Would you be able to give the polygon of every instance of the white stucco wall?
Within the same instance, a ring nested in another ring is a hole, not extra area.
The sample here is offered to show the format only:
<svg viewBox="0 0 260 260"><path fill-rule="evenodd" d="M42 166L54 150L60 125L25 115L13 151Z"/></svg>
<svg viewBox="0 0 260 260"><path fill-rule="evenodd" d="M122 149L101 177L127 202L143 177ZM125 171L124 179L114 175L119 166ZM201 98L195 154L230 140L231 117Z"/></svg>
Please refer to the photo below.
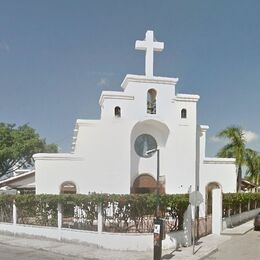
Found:
<svg viewBox="0 0 260 260"><path fill-rule="evenodd" d="M212 158L206 158L203 162L203 163L200 176L201 176L200 186L202 187L206 187L210 182L215 182L219 183L222 189L222 192L226 193L229 192L236 192L236 167L234 161L234 159ZM200 190L203 192L203 189Z"/></svg>
<svg viewBox="0 0 260 260"><path fill-rule="evenodd" d="M175 85L178 80L173 78L166 78L158 77L148 78L144 76L127 75L122 84L124 91L120 92L104 91L99 101L101 106L101 120L77 120L74 141L74 154L54 155L35 155L36 165L36 193L58 193L61 183L65 181L72 181L76 184L78 193L98 192L115 193L128 193L136 177L143 173L148 173L156 179L157 160L155 155L150 158L143 158L137 155L134 148L135 139L141 134L150 134L156 139L160 152L160 174L166 178L166 193L186 193L190 185L194 183L196 154L196 125L197 121L196 106L199 96L193 95L175 94ZM156 114L147 114L147 91L152 88L156 90ZM115 117L114 112L116 106L121 107L121 118ZM185 107L188 115L186 119L181 119L181 111ZM51 176L51 184L46 180Z"/></svg>
<svg viewBox="0 0 260 260"><path fill-rule="evenodd" d="M153 76L153 74L145 75L133 75L127 74L121 85L123 91L103 91L99 100L101 111L100 120L77 120L74 132L73 147L73 154L50 155L40 154L34 156L36 164L36 193L59 193L59 187L63 181L72 181L76 184L78 193L98 192L109 193L129 193L132 185L137 177L143 173L151 175L156 179L157 158L155 154L150 158L143 158L137 155L134 146L136 138L141 134L150 134L155 138L160 151L160 175L164 176L166 193L187 193L190 189L195 190L195 185L199 186L201 193L205 194L205 186L210 182L218 182L226 193L234 191L235 183L235 167L233 161L226 160L210 159L205 157L206 135L207 126L197 126L197 103L199 99L199 95L192 95L176 93L178 78L161 77ZM156 91L156 114L147 114L147 93L150 88ZM115 107L120 107L121 114L119 118L115 116ZM181 109L187 109L187 118L181 118ZM146 66L153 67L146 59Z"/></svg>
<svg viewBox="0 0 260 260"><path fill-rule="evenodd" d="M209 127L205 125L202 125L197 128L198 133L197 140L197 173L196 182L199 188L199 190L203 197L203 202L200 206L200 217L205 217L206 211L206 192L207 186L211 183L215 183L220 188L222 193L232 192L236 192L236 167L234 158L212 158L206 157L206 133Z"/></svg>
<svg viewBox="0 0 260 260"><path fill-rule="evenodd" d="M89 163L88 159L79 157L72 160L68 154L58 159L53 157L53 155L49 156L44 154L39 154L35 155L36 163L35 167L36 171L36 193L39 194L46 193L55 194L59 194L61 184L66 181L72 181L77 186L77 193L89 194L89 192L108 193L129 193L129 189L130 177L126 177L119 181L118 181L121 177L121 169L115 168L111 172L111 165L106 164L103 162L96 161L96 167L94 162Z"/></svg>
<svg viewBox="0 0 260 260"><path fill-rule="evenodd" d="M206 133L209 127L204 125L198 126L199 146L198 153L199 159L199 169L198 167L199 173L198 183L200 191L203 195L205 194L206 186L210 183L214 182L219 184L221 189L223 193L232 192L236 192L236 167L234 158L212 158L206 157L205 151L206 149Z"/></svg>
<svg viewBox="0 0 260 260"><path fill-rule="evenodd" d="M73 154L49 155L35 155L36 165L36 193L59 193L59 187L63 181L72 181L76 184L78 193L98 192L109 193L129 193L134 180L141 174L148 173L156 179L157 160L155 154L150 158L143 158L137 155L134 148L135 139L141 134L150 134L156 139L160 152L160 175L165 177L165 193L187 193L190 188L195 189L196 173L199 174L199 185L202 193L204 193L205 185L213 181L223 184L223 191L233 191L235 176L228 172L234 172L234 163L227 160L209 159L205 158L205 150L206 126L197 127L197 102L200 96L180 94L175 95L175 89L176 79L162 78L147 79L139 76L128 75L123 83L125 93L104 92L100 99L102 110L101 120L77 120L75 133ZM146 107L147 91L151 87L157 91L157 107L156 114L147 114ZM113 109L119 105L121 109L121 118L115 117ZM187 118L181 118L181 111L184 107L187 112ZM47 181L50 176L52 180L51 184ZM225 180L228 173L231 177ZM196 139L199 134L199 143Z"/></svg>

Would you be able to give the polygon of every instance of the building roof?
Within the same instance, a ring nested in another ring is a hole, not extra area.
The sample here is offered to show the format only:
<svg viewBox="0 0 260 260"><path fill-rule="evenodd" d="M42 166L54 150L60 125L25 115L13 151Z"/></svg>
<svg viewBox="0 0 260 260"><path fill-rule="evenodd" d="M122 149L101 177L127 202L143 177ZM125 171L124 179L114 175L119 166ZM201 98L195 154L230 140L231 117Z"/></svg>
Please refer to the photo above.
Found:
<svg viewBox="0 0 260 260"><path fill-rule="evenodd" d="M11 188L18 189L26 189L24 188L31 189L35 189L35 170L30 170L32 171L25 172L16 176L11 177L7 179L0 181L0 188L6 187L6 186Z"/></svg>

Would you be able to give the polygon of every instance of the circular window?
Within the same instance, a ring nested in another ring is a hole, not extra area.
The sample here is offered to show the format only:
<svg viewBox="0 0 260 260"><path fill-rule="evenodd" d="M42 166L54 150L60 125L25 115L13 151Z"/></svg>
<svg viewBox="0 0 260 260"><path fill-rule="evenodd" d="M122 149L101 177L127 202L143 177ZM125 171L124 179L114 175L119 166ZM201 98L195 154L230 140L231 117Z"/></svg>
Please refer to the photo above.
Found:
<svg viewBox="0 0 260 260"><path fill-rule="evenodd" d="M142 134L136 138L134 146L135 148L136 153L141 157L148 158L152 156L154 154L152 153L147 154L147 151L155 149L157 149L157 143L154 137L148 134Z"/></svg>

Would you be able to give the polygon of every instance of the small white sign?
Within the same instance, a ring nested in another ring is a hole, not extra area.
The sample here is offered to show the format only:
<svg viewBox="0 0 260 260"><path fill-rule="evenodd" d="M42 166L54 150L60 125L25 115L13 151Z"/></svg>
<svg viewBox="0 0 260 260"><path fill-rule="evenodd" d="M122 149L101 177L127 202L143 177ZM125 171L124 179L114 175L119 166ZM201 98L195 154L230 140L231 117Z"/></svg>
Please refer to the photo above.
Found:
<svg viewBox="0 0 260 260"><path fill-rule="evenodd" d="M160 234L160 225L159 224L155 224L154 227L154 233L156 234Z"/></svg>

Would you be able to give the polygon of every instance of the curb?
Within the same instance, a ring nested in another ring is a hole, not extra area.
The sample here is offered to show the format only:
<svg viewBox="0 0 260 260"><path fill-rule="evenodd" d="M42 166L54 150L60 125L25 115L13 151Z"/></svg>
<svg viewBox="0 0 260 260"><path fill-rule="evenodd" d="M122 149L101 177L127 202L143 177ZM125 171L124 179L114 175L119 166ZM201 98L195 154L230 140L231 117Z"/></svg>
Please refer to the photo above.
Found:
<svg viewBox="0 0 260 260"><path fill-rule="evenodd" d="M243 235L254 229L254 227L251 227L243 231L237 232L232 232L228 233L230 232L224 232L220 234L223 235L225 236L228 235L233 235L231 236L235 235L233 236L239 235Z"/></svg>

